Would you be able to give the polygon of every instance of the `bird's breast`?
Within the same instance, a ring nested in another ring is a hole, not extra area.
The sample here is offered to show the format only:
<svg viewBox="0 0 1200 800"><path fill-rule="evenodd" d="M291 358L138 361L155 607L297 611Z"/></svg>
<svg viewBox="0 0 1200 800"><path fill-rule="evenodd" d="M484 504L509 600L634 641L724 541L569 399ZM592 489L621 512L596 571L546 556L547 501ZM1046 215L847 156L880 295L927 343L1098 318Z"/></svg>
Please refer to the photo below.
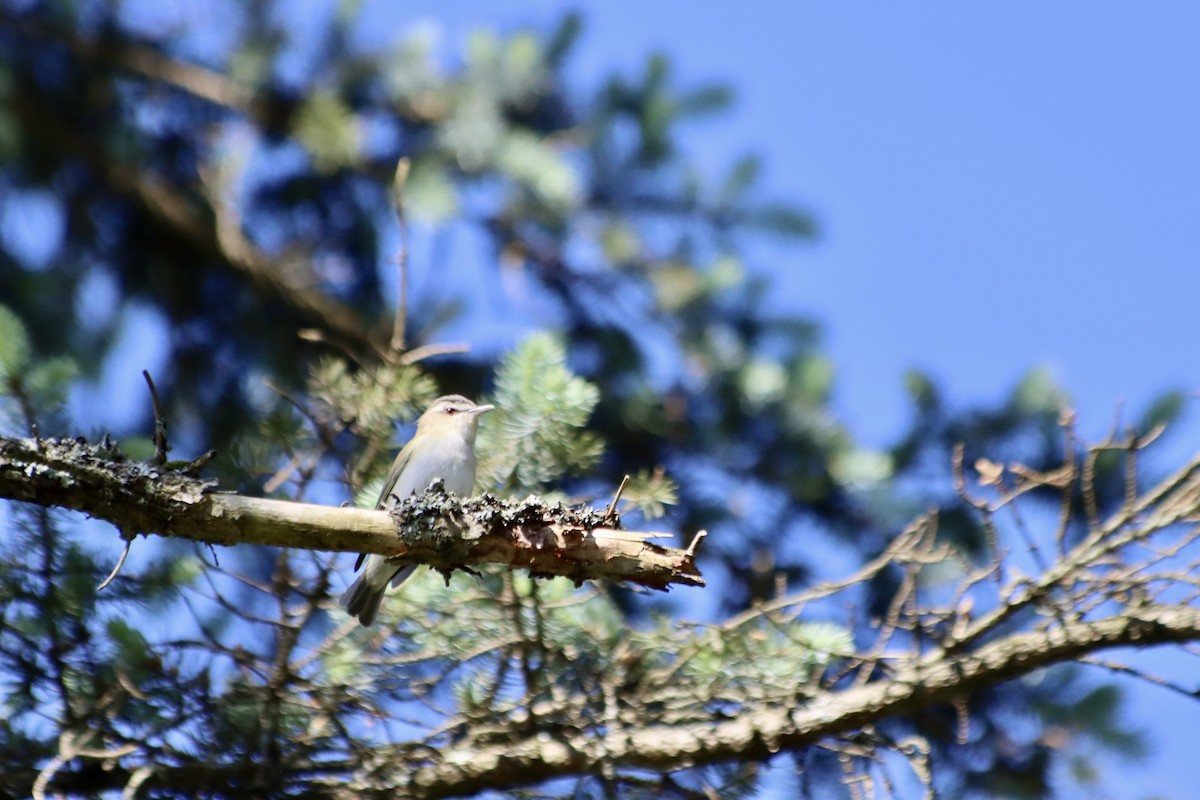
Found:
<svg viewBox="0 0 1200 800"><path fill-rule="evenodd" d="M423 449L420 454L416 454L398 478L394 493L402 498L415 493L423 493L433 480L441 478L446 490L462 497L470 496L474 486L476 466L476 459L471 448L455 443L447 443L447 446L434 445Z"/></svg>

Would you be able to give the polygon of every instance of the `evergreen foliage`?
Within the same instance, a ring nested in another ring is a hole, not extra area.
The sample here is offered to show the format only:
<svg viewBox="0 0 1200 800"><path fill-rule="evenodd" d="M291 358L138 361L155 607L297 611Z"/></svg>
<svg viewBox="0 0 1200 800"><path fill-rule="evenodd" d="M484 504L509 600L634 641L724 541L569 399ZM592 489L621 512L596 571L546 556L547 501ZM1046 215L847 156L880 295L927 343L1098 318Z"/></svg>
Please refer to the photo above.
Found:
<svg viewBox="0 0 1200 800"><path fill-rule="evenodd" d="M572 374L566 366L566 351L561 342L546 334L536 334L523 341L513 353L503 359L496 373L494 396L488 398L497 408L482 427L478 448L481 458L477 481L484 487L500 486L503 492L520 493L536 492L571 472L578 474L595 465L601 454L601 443L597 435L586 430L586 425L601 395L596 387Z"/></svg>

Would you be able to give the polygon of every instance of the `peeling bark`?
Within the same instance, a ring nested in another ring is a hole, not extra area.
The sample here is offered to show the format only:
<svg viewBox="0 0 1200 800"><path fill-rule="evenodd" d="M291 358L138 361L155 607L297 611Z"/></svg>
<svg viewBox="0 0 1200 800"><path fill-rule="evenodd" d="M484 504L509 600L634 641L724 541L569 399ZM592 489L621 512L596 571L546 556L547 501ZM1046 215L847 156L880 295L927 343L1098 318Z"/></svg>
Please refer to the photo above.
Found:
<svg viewBox="0 0 1200 800"><path fill-rule="evenodd" d="M535 497L508 502L487 494L459 501L436 484L424 495L406 499L392 513L249 497L217 491L214 482L191 477L180 470L130 461L109 444L90 444L82 440L0 438L0 498L77 510L112 523L126 538L149 533L229 546L245 543L315 550L376 553L403 557L445 572L493 563L528 570L538 576L563 576L575 580L614 580L666 591L671 585L704 586L692 552L658 545L647 540L669 534L619 530L619 520L596 511L547 504Z"/></svg>

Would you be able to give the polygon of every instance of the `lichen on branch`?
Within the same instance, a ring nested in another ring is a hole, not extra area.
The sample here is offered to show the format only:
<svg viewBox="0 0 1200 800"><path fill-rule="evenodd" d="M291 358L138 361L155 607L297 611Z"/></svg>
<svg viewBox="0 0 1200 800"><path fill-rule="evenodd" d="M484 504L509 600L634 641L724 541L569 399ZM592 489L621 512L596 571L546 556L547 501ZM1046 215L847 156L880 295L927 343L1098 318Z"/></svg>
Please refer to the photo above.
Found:
<svg viewBox="0 0 1200 800"><path fill-rule="evenodd" d="M489 495L461 500L446 493L437 482L427 494L406 499L390 516L385 512L282 501L218 492L214 483L188 475L188 465L156 467L125 458L110 442L94 444L78 439L0 439L0 498L77 510L113 523L125 537L150 533L221 545L254 544L315 550L380 553L423 563L445 572L492 563L527 570L538 576L563 576L576 580L615 580L663 590L674 584L704 586L692 551L658 545L648 540L669 534L624 531L613 513L546 503L535 497L511 502Z"/></svg>

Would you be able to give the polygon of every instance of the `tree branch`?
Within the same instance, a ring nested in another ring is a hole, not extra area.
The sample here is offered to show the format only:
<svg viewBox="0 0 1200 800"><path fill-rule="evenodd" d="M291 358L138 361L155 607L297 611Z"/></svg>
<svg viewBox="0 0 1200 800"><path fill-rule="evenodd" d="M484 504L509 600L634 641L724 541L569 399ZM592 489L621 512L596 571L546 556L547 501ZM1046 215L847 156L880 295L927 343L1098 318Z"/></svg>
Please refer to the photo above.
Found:
<svg viewBox="0 0 1200 800"><path fill-rule="evenodd" d="M127 537L146 532L228 546L243 543L314 550L378 553L418 561L448 574L455 569L493 563L527 570L538 576L563 576L579 582L591 579L623 581L665 591L672 584L704 586L692 553L651 543L649 539L669 535L618 530L604 512L547 505L537 498L509 502L487 495L461 501L434 485L424 496L407 498L393 513L323 506L218 493L214 484L176 471L124 459L115 449L78 440L35 440L0 438L0 497L81 511L112 523Z"/></svg>
<svg viewBox="0 0 1200 800"><path fill-rule="evenodd" d="M256 289L277 298L298 314L329 333L345 345L361 352L376 349L369 332L355 311L311 286L313 279L299 262L289 265L270 257L238 231L219 229L215 219L221 209L209 207L208 214L198 208L194 198L152 175L124 164L110 156L85 135L66 124L45 104L22 95L15 106L27 119L27 126L37 131L60 152L80 158L112 192L143 209L161 229L186 243L197 251L244 276Z"/></svg>
<svg viewBox="0 0 1200 800"><path fill-rule="evenodd" d="M653 770L674 769L728 761L767 759L782 750L799 750L828 738L856 730L867 724L911 713L1054 664L1075 660L1083 654L1117 646L1145 646L1186 641L1200 637L1200 609L1158 605L1136 609L1096 622L1079 621L1044 633L1015 634L987 645L972 653L949 658L937 651L899 670L891 679L840 692L825 692L807 701L772 698L748 705L730 720L715 716L711 720L692 724L624 727L601 734L594 730L545 732L522 739L510 739L482 747L471 738L441 751L435 762L411 772L404 770L383 777L383 783L418 797L464 796L481 790L532 785L553 778L596 771L602 762Z"/></svg>
<svg viewBox="0 0 1200 800"><path fill-rule="evenodd" d="M599 772L603 765L654 770L672 770L738 760L765 760L782 751L795 751L884 719L901 716L1096 651L1119 646L1148 646L1200 639L1200 609L1155 605L1132 609L1098 622L1078 621L1047 632L1015 634L985 645L975 652L951 657L935 652L898 670L891 679L840 692L825 692L808 699L769 697L747 705L736 715L680 725L610 725L609 730L540 729L485 743L469 736L435 752L423 744L381 747L372 765L348 761L287 765L284 771L292 779L303 773L321 772L318 784L304 784L315 791L326 781L355 797L448 797L534 785L550 779ZM197 766L157 767L145 788L179 791L221 791L245 779L245 766ZM66 792L121 787L132 773L127 769L87 770L86 783L82 774L62 768L47 788ZM335 788L327 796L343 796Z"/></svg>

